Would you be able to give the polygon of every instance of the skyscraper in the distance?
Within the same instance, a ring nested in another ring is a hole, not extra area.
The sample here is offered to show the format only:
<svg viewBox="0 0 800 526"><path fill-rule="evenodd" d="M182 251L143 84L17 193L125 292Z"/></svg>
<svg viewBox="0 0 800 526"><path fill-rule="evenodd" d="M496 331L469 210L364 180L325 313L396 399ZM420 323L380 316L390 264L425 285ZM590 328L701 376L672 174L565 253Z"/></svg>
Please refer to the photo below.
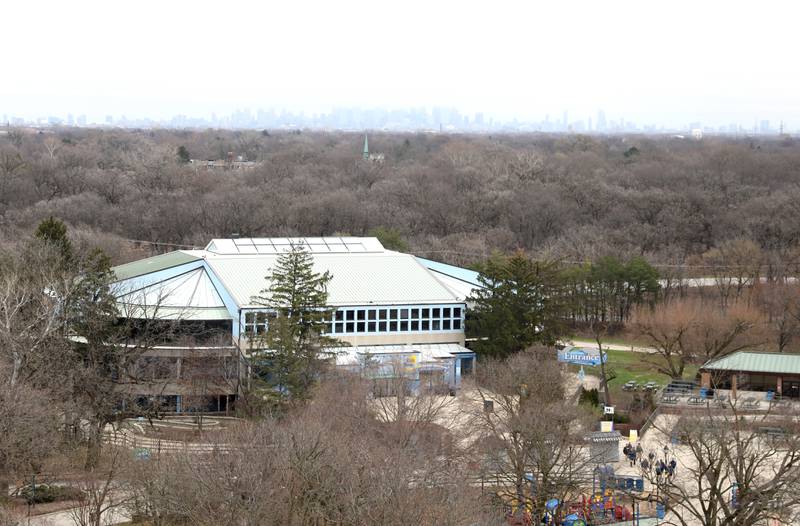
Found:
<svg viewBox="0 0 800 526"><path fill-rule="evenodd" d="M598 112L596 129L600 132L606 132L607 128L606 116L604 110L599 110Z"/></svg>

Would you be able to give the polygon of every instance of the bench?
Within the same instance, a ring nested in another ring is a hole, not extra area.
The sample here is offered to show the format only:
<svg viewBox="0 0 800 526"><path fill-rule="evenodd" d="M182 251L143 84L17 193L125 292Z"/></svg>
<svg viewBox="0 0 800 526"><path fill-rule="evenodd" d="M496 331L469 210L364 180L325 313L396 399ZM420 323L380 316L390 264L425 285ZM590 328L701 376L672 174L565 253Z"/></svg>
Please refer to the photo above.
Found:
<svg viewBox="0 0 800 526"><path fill-rule="evenodd" d="M688 402L691 405L702 405L706 402L705 398L698 396L693 396L689 397Z"/></svg>

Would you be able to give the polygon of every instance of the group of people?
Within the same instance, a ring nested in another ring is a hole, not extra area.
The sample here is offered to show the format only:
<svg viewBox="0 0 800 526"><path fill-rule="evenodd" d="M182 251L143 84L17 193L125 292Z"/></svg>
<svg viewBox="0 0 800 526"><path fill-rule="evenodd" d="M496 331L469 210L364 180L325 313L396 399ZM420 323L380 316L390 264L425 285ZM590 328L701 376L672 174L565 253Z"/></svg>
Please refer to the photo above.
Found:
<svg viewBox="0 0 800 526"><path fill-rule="evenodd" d="M623 452L632 467L636 465L636 461L640 459L639 465L642 472L647 473L655 472L656 477L665 477L670 481L675 474L677 466L677 462L674 458L668 462L664 460L656 460L656 456L654 452L650 452L646 458L642 458L644 453L641 444L637 444L634 448L633 444L627 443L623 449Z"/></svg>
<svg viewBox="0 0 800 526"><path fill-rule="evenodd" d="M623 453L628 459L630 463L630 466L635 466L637 459L641 457L643 453L643 448L642 450L641 444L637 444L635 448L631 443L627 443L623 449Z"/></svg>
<svg viewBox="0 0 800 526"><path fill-rule="evenodd" d="M665 477L667 480L671 480L675 474L677 466L677 463L675 459L671 459L668 463L663 460L653 461L650 465L654 468L655 472L657 478ZM641 467L644 469L644 466Z"/></svg>

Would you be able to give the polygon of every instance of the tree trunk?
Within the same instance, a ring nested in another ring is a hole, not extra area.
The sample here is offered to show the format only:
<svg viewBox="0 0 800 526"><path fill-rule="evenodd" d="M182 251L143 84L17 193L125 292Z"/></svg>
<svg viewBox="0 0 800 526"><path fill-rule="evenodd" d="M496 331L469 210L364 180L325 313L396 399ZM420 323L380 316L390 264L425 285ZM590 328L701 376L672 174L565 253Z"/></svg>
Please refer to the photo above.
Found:
<svg viewBox="0 0 800 526"><path fill-rule="evenodd" d="M600 356L601 377L601 381L604 392L604 396L605 400L604 402L606 406L611 406L612 404L608 382L606 374L606 365L604 357L604 351L602 345L601 338L598 336L596 339Z"/></svg>
<svg viewBox="0 0 800 526"><path fill-rule="evenodd" d="M9 481L10 476L5 461L0 460L0 500L4 500L8 496L9 492L10 480Z"/></svg>
<svg viewBox="0 0 800 526"><path fill-rule="evenodd" d="M85 467L87 470L92 471L97 467L100 457L102 445L102 432L105 424L97 422L91 425L87 445L87 451Z"/></svg>

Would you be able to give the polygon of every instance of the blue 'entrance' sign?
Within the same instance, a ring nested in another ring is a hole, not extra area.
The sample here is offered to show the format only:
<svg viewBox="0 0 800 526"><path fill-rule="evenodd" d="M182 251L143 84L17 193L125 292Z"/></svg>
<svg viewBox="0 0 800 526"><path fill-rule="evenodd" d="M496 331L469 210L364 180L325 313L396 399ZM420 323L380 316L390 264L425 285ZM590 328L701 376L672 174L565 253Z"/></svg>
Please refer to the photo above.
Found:
<svg viewBox="0 0 800 526"><path fill-rule="evenodd" d="M566 363L581 365L596 366L601 364L601 356L599 350L595 349L588 349L573 347L562 350L558 352L558 361ZM607 362L607 355L603 352L602 361Z"/></svg>

